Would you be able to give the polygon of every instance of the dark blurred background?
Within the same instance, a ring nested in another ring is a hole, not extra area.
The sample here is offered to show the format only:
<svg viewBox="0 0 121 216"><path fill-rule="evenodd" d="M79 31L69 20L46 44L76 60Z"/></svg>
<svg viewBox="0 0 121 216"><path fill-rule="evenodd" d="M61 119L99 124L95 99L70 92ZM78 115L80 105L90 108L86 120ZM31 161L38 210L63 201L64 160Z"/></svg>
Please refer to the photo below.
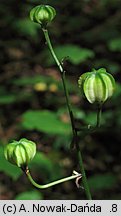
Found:
<svg viewBox="0 0 121 216"><path fill-rule="evenodd" d="M1 16L0 23L1 32L0 47L1 52L0 61L1 65L0 76L0 199L81 199L86 199L83 188L78 189L73 181L64 183L43 191L34 188L28 181L25 175L16 167L10 164L4 159L3 150L4 146L9 142L14 139L18 140L23 137L37 142L37 155L30 164L32 175L37 182L43 184L72 174L73 169L79 171L77 156L75 150L70 150L71 132L69 117L65 102L64 94L58 70L48 50L42 33L39 25L31 22L29 18L29 12L32 7L39 4L48 4L54 7L57 11L57 16L49 27L49 30L53 45L60 60L65 58L65 64L67 83L69 94L76 120L78 125L95 124L96 118L96 107L88 103L81 95L78 88L77 81L80 75L85 72L89 71L93 68L97 69L103 67L115 77L117 84L114 96L103 105L102 126L98 132L88 135L84 138L80 137L80 146L82 150L84 163L93 199L121 199L121 96L121 80L120 76L121 70L121 0L88 0L74 1L68 0L60 1L52 0L48 1L34 0L19 1L11 0L8 1L0 0L0 12Z"/></svg>

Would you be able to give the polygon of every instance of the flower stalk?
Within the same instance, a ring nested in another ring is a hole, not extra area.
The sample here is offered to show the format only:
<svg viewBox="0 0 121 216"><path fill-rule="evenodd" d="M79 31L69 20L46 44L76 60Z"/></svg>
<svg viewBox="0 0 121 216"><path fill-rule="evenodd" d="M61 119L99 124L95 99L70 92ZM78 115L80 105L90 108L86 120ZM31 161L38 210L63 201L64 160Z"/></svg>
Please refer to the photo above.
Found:
<svg viewBox="0 0 121 216"><path fill-rule="evenodd" d="M29 169L27 168L26 172L25 173L29 180L32 184L33 185L37 188L41 189L45 189L56 185L61 183L75 179L83 177L80 175L82 174L80 174L75 171L73 171L73 175L68 177L63 178L52 182L50 183L44 184L46 185L41 185L35 182L30 173Z"/></svg>
<svg viewBox="0 0 121 216"><path fill-rule="evenodd" d="M51 53L59 69L63 85L66 101L67 106L70 118L72 131L73 135L73 143L71 144L74 144L76 148L78 159L80 167L80 170L82 174L82 180L85 191L85 192L87 199L91 200L92 199L91 196L90 190L88 184L86 175L84 167L81 153L79 145L77 139L77 132L74 120L73 111L72 111L70 102L67 89L66 84L65 75L65 71L62 66L56 55L52 46L48 31L47 29L42 28L42 30L44 34L46 41L46 42Z"/></svg>
<svg viewBox="0 0 121 216"><path fill-rule="evenodd" d="M99 128L101 124L101 120L102 110L102 106L98 105L97 112L97 119L96 128Z"/></svg>

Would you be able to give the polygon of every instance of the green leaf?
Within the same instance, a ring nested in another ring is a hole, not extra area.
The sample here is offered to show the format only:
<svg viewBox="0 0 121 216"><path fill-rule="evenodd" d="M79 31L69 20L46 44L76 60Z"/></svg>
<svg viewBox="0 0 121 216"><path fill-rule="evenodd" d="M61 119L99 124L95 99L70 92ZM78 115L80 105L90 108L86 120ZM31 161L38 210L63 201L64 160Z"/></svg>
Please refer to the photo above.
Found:
<svg viewBox="0 0 121 216"><path fill-rule="evenodd" d="M109 189L113 187L117 184L117 177L115 175L108 173L110 174L101 174L90 177L88 180L89 185L92 190L98 190Z"/></svg>
<svg viewBox="0 0 121 216"><path fill-rule="evenodd" d="M48 155L47 157L44 153L40 152L37 152L29 167L34 170L39 170L40 176L44 175L45 178L45 176L48 177L46 182L50 181L48 180L53 180L57 178L58 175L58 179L61 175L60 168L58 163L55 164L53 161L53 160L50 159Z"/></svg>
<svg viewBox="0 0 121 216"><path fill-rule="evenodd" d="M39 76L27 77L28 76L24 77L17 79L16 79L12 82L16 85L24 86L29 85L33 85L40 82L48 82L53 80L53 78L52 78L48 76L48 77L37 75Z"/></svg>
<svg viewBox="0 0 121 216"><path fill-rule="evenodd" d="M56 114L56 113L50 111L44 110L46 111L33 111L32 110L25 112L22 116L22 125L25 129L29 130L33 130L35 129L42 132L54 135L63 134L69 134L70 132L70 124L69 124L62 122Z"/></svg>
<svg viewBox="0 0 121 216"><path fill-rule="evenodd" d="M14 22L13 25L14 28L18 30L16 31L22 32L20 33L26 36L38 37L37 36L37 31L39 27L40 26L35 23L31 22L29 18L24 18L22 19L16 19L18 20Z"/></svg>
<svg viewBox="0 0 121 216"><path fill-rule="evenodd" d="M53 167L52 161L43 153L41 152L37 152L33 160L32 161L31 165L29 166L34 167L39 167L39 169L44 168L44 170L50 173L52 171Z"/></svg>
<svg viewBox="0 0 121 216"><path fill-rule="evenodd" d="M97 113L95 112L88 112L84 119L85 123L88 124L95 125L96 121ZM101 121L102 123L102 118Z"/></svg>
<svg viewBox="0 0 121 216"><path fill-rule="evenodd" d="M0 171L4 172L5 174L11 177L15 180L17 180L20 176L22 173L22 172L18 167L11 164L5 159L4 154L4 150L2 146L0 146Z"/></svg>
<svg viewBox="0 0 121 216"><path fill-rule="evenodd" d="M99 68L103 65L107 70L107 72L112 72L110 73L115 74L119 72L120 70L120 64L119 66L118 62L113 62L116 60L113 61L108 59L100 58L98 59L96 59L95 62L95 68Z"/></svg>
<svg viewBox="0 0 121 216"><path fill-rule="evenodd" d="M58 46L54 47L54 50L58 57L60 61L64 58L67 57L71 63L76 65L82 62L83 62L89 58L93 58L94 56L94 52L91 50L84 48L82 48L78 46L71 44L67 44L69 45ZM53 65L55 62L50 53L51 52L46 51L45 54L47 61L47 62L49 65Z"/></svg>
<svg viewBox="0 0 121 216"><path fill-rule="evenodd" d="M108 44L109 49L112 51L117 51L121 52L121 38L117 38L110 40Z"/></svg>
<svg viewBox="0 0 121 216"><path fill-rule="evenodd" d="M57 137L53 144L53 148L57 150L62 149L62 148L68 152L70 149L70 144L72 140L71 141L71 137L66 135L67 136L61 135L63 136L57 136Z"/></svg>
<svg viewBox="0 0 121 216"><path fill-rule="evenodd" d="M96 111L94 112L89 112L85 115L84 122L87 124L95 125L96 123L97 116L97 112ZM107 125L109 120L110 120L111 116L112 116L111 111L105 111L105 114L104 112L101 118L101 125L105 125L106 126Z"/></svg>
<svg viewBox="0 0 121 216"><path fill-rule="evenodd" d="M5 95L0 95L0 104L9 104L15 102L16 98L16 96L11 94L12 95L7 94Z"/></svg>
<svg viewBox="0 0 121 216"><path fill-rule="evenodd" d="M15 200L42 200L43 198L42 193L38 192L40 191L33 190L31 191L26 191L19 194L15 197Z"/></svg>

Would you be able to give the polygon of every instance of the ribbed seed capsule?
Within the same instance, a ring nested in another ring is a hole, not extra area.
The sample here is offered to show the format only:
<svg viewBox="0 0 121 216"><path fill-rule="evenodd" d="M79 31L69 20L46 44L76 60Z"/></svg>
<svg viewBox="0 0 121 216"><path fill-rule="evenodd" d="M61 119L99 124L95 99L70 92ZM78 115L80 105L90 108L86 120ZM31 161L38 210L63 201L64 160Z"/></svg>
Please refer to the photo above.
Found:
<svg viewBox="0 0 121 216"><path fill-rule="evenodd" d="M5 146L4 153L6 159L11 163L18 166L18 167L25 168L31 160L32 160L36 153L36 144L33 142L24 138L23 138L21 139L19 140L21 141L14 141Z"/></svg>
<svg viewBox="0 0 121 216"><path fill-rule="evenodd" d="M112 75L106 72L107 71L103 68L100 68L102 69L91 71L93 72L88 72L82 75L81 76L79 79L78 84L79 82L79 86L83 92L87 99L90 103L95 103L102 104L109 98L113 95L115 87L115 81Z"/></svg>
<svg viewBox="0 0 121 216"><path fill-rule="evenodd" d="M48 5L41 5L34 7L30 12L30 18L32 21L40 24L42 28L46 28L47 24L53 20L56 14L56 12L54 8Z"/></svg>

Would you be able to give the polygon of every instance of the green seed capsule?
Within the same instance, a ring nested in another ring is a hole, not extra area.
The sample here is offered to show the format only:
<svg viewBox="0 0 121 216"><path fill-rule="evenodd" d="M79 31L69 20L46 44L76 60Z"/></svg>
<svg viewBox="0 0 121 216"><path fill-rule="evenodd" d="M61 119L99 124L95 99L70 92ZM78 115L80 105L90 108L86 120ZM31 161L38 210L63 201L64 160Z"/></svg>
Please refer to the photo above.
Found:
<svg viewBox="0 0 121 216"><path fill-rule="evenodd" d="M21 141L14 141L6 145L4 151L5 158L11 163L18 166L18 167L25 168L31 160L32 160L36 153L36 144L33 142L24 138L23 138L21 139L19 140Z"/></svg>
<svg viewBox="0 0 121 216"><path fill-rule="evenodd" d="M56 12L54 8L48 5L41 5L34 7L30 12L30 18L32 21L40 24L42 28L46 28L47 24L53 20L56 14Z"/></svg>
<svg viewBox="0 0 121 216"><path fill-rule="evenodd" d="M96 71L97 70L95 70L91 72L87 72L87 73L81 75L78 81L79 85L79 86L87 99L90 103L97 103L101 105L102 104L109 98L113 95L115 87L115 81L112 75L106 72L107 71L103 68L100 69Z"/></svg>

